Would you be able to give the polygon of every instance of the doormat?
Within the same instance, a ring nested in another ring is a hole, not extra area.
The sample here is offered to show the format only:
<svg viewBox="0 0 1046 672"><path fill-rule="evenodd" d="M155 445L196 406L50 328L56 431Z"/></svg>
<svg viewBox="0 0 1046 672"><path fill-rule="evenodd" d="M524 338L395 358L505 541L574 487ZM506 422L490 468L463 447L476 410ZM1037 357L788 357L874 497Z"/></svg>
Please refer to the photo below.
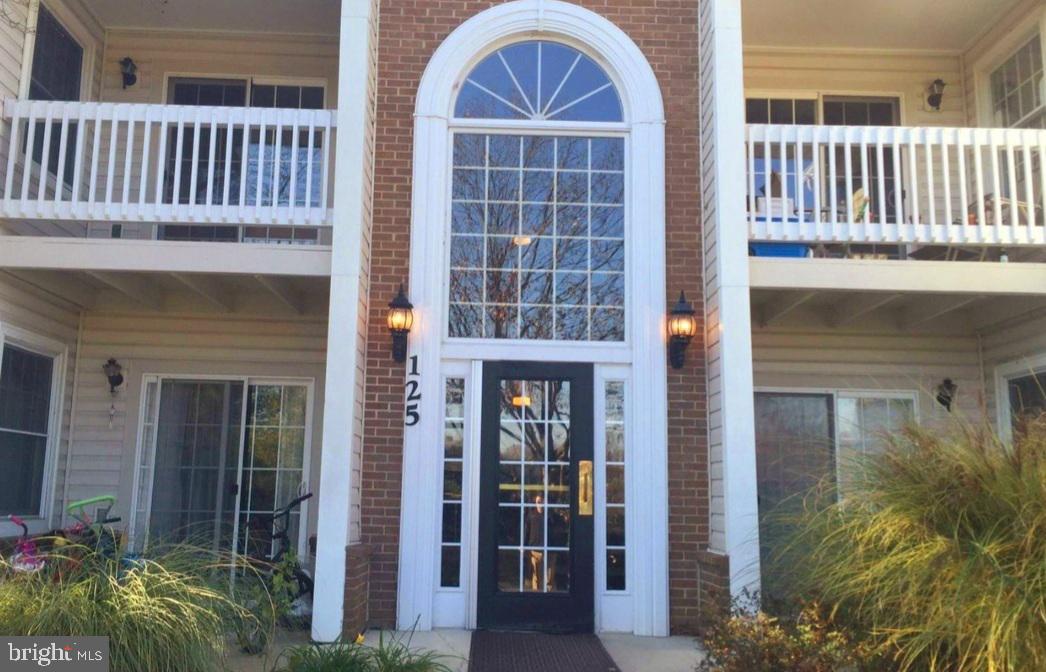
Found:
<svg viewBox="0 0 1046 672"><path fill-rule="evenodd" d="M595 634L566 634L562 635L522 632L475 631L472 636L468 672L619 672L619 669L607 652Z"/></svg>

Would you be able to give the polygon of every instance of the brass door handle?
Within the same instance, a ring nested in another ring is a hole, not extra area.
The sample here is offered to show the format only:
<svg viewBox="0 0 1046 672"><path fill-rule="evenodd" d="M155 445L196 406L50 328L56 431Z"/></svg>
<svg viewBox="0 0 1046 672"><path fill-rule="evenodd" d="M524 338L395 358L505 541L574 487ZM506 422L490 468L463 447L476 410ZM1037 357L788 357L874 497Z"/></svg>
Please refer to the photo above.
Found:
<svg viewBox="0 0 1046 672"><path fill-rule="evenodd" d="M593 499L593 462L590 460L581 460L578 464L579 479L578 484L578 516L592 516L594 508Z"/></svg>

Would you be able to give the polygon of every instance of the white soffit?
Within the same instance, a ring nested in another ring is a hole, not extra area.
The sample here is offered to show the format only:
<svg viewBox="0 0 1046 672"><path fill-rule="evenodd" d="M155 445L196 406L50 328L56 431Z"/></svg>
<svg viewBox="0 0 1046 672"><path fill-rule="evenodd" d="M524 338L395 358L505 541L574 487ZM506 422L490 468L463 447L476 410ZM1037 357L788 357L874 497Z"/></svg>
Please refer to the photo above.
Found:
<svg viewBox="0 0 1046 672"><path fill-rule="evenodd" d="M222 31L330 35L336 35L340 21L341 0L85 0L84 4L106 28L130 28L210 31Z"/></svg>
<svg viewBox="0 0 1046 672"><path fill-rule="evenodd" d="M1015 5L1019 0L746 0L742 3L744 43L748 46L807 48L893 49L939 51L959 51L964 49Z"/></svg>

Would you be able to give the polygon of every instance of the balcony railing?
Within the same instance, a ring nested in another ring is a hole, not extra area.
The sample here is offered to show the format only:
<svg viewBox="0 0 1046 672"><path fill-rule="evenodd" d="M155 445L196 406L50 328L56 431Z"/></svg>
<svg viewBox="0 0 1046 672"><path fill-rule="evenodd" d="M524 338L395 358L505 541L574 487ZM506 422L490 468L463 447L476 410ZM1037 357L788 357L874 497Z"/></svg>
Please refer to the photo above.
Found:
<svg viewBox="0 0 1046 672"><path fill-rule="evenodd" d="M749 236L752 241L790 241L806 243L872 243L958 246L1017 246L1046 244L1046 164L1046 131L1014 129L749 125L747 129L747 196Z"/></svg>
<svg viewBox="0 0 1046 672"><path fill-rule="evenodd" d="M22 220L57 220L283 227L325 227L331 225L332 173L335 116L334 111L6 100L3 115L10 124L0 217Z"/></svg>

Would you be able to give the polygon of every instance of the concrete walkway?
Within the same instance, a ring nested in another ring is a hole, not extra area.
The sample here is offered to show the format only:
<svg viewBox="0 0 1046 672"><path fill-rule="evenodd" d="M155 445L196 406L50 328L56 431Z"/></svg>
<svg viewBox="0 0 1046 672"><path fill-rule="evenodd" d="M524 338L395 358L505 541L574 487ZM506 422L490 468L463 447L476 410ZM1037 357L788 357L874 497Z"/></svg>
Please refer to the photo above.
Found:
<svg viewBox="0 0 1046 672"><path fill-rule="evenodd" d="M639 637L627 634L607 633L598 636L622 672L693 672L702 655L696 640L689 637ZM431 631L407 632L379 631L371 630L366 633L365 644L376 646L381 636L409 639L411 649L434 651L446 657L443 662L455 672L467 672L467 660L471 638L471 631L455 629L438 629ZM271 672L280 653L285 647L308 642L308 631L291 633L281 632L268 653L258 656L249 656L237 652L229 655L228 667L233 672Z"/></svg>

